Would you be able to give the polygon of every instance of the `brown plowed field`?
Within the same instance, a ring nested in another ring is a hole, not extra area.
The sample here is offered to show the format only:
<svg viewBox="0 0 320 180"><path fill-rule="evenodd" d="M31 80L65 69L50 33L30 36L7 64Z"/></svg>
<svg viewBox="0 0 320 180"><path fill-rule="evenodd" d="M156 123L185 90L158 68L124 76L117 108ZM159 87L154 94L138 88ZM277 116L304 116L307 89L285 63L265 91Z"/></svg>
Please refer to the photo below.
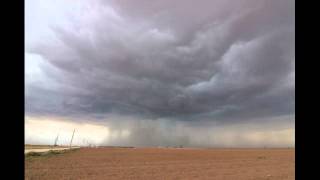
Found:
<svg viewBox="0 0 320 180"><path fill-rule="evenodd" d="M295 149L195 149L179 148L175 149L171 148L82 148L73 152L69 152L48 157L36 157L25 160L25 179L91 179L137 179L154 180L161 179L170 180L203 179L218 180L222 179L227 180L254 180L275 179L280 180L295 179Z"/></svg>

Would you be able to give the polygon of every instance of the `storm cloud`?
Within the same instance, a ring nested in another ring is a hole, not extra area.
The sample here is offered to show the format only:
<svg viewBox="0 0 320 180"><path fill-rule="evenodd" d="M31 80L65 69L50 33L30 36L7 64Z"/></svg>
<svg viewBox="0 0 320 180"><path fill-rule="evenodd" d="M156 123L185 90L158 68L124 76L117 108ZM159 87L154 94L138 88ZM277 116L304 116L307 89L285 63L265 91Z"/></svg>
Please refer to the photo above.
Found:
<svg viewBox="0 0 320 180"><path fill-rule="evenodd" d="M130 142L147 142L143 138L157 137L148 141L157 144L180 144L172 141L161 143L163 139L171 139L162 136L177 129L161 132L157 124L164 119L169 123L206 124L242 124L252 123L257 125L272 122L276 126L280 123L287 123L289 128L294 126L295 98L295 2L291 0L252 0L226 1L222 0L182 1L147 1L143 0L135 1L126 0L116 1L80 1L75 5L66 3L63 1L43 2L32 0L27 8L26 29L26 115L35 117L40 116L57 116L101 122L111 116L116 118L112 121L121 121L121 116L131 117L134 123L143 118L155 123L148 128L132 128L132 136ZM185 135L174 134L169 137L187 144L193 141ZM44 13L50 5L52 10ZM42 14L43 17L31 18ZM144 136L136 132L145 132Z"/></svg>

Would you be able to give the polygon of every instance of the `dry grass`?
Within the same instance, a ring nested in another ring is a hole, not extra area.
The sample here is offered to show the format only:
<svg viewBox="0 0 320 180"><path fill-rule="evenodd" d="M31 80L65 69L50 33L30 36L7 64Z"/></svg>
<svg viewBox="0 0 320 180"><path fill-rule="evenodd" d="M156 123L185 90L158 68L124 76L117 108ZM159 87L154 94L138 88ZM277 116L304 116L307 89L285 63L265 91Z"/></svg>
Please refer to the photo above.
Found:
<svg viewBox="0 0 320 180"><path fill-rule="evenodd" d="M25 149L44 149L55 148L60 147L63 148L68 146L60 146L46 145L35 145L25 144Z"/></svg>
<svg viewBox="0 0 320 180"><path fill-rule="evenodd" d="M76 151L80 149L66 149L64 150L52 150L44 152L30 152L25 154L25 160L27 161L34 160L38 160L35 158L46 158L51 157L57 155L63 154Z"/></svg>

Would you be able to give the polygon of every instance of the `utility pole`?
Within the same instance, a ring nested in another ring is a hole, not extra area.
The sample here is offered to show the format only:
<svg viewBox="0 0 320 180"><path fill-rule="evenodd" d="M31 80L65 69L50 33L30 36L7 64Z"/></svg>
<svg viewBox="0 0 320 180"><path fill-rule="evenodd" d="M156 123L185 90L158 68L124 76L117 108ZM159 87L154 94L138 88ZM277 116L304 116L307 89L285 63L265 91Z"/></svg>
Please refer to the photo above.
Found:
<svg viewBox="0 0 320 180"><path fill-rule="evenodd" d="M72 141L74 136L75 130L76 129L74 129L70 143L70 146L69 146L71 150Z"/></svg>

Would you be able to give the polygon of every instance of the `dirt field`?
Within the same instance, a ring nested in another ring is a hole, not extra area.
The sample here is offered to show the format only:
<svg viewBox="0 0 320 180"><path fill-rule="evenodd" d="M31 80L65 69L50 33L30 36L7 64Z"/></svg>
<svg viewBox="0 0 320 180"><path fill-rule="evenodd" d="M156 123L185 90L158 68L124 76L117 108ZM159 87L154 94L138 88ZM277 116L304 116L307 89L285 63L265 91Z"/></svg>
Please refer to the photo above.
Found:
<svg viewBox="0 0 320 180"><path fill-rule="evenodd" d="M244 180L251 180L275 179L280 180L295 179L295 149L184 149L162 148L82 148L73 152L47 157L37 157L25 160L25 179L136 179L155 180L159 179L172 180L185 179Z"/></svg>

